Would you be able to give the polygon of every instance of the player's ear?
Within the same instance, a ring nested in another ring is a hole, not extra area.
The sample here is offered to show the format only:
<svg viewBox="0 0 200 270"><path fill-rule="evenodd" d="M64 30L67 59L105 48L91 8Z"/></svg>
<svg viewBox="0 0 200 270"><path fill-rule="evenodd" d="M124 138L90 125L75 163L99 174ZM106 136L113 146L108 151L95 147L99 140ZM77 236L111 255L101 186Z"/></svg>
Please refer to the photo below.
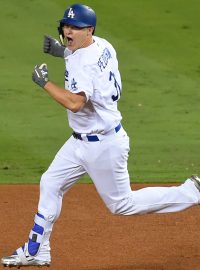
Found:
<svg viewBox="0 0 200 270"><path fill-rule="evenodd" d="M95 27L88 27L87 35L93 34L94 28Z"/></svg>

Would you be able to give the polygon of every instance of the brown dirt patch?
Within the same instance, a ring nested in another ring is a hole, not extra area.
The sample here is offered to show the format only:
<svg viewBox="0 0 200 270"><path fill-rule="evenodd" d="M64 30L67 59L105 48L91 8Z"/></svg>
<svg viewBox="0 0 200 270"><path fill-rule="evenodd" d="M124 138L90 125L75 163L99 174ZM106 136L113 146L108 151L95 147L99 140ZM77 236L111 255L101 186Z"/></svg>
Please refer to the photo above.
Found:
<svg viewBox="0 0 200 270"><path fill-rule="evenodd" d="M178 213L164 214L152 214L140 216L113 216L106 208L96 192L93 185L81 184L73 187L64 198L61 216L55 225L51 240L52 254L52 264L50 269L61 270L175 270L200 270L200 249L199 245L200 241L199 231L200 219L200 207L198 206L189 209ZM38 185L1 185L0 188L0 257L11 254L18 247L23 245L33 224L33 216L37 210L37 206L39 191ZM133 185L134 190L148 185ZM30 270L36 267L29 267ZM1 265L0 269L4 269Z"/></svg>

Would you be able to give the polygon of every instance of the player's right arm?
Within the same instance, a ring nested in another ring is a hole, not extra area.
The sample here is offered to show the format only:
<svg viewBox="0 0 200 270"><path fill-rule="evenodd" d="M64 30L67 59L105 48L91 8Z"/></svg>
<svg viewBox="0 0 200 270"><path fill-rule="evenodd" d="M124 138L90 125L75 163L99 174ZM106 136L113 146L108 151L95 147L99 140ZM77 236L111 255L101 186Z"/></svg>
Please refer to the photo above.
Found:
<svg viewBox="0 0 200 270"><path fill-rule="evenodd" d="M46 63L41 65L36 65L32 74L32 78L34 82L44 89L46 90L46 91L53 99L66 108L75 113L77 112L83 108L87 101L86 95L85 95L84 91L82 91L78 93L73 93L68 90L61 87L57 85L48 79L48 71Z"/></svg>
<svg viewBox="0 0 200 270"><path fill-rule="evenodd" d="M45 84L44 88L53 99L66 108L75 113L79 111L83 108L87 101L86 96L84 92L74 93L73 93L68 90L61 87L60 87L51 81L49 81Z"/></svg>

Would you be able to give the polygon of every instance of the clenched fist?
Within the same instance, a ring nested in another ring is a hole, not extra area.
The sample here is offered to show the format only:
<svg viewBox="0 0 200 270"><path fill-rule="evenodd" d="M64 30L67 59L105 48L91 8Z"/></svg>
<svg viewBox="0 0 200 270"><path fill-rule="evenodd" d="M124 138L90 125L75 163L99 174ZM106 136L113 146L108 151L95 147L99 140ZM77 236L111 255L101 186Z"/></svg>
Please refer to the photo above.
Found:
<svg viewBox="0 0 200 270"><path fill-rule="evenodd" d="M60 57L64 58L64 52L66 48L67 47L65 47L59 43L59 41L50 36L46 35L44 36L43 51L44 53L48 53L56 57Z"/></svg>
<svg viewBox="0 0 200 270"><path fill-rule="evenodd" d="M47 65L44 63L39 66L40 65L36 65L32 74L32 80L41 87L44 88L44 87L48 81L49 80L48 77L48 72Z"/></svg>

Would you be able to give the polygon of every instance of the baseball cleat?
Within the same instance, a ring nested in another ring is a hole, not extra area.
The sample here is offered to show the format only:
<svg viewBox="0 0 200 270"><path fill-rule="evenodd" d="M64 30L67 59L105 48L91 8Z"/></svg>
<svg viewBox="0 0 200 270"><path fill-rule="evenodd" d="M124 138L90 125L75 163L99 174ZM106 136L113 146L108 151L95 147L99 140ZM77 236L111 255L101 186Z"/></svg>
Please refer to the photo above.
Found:
<svg viewBox="0 0 200 270"><path fill-rule="evenodd" d="M50 266L50 262L48 261L42 261L35 259L31 259L27 258L27 263L25 264L21 261L18 255L10 255L12 256L4 257L1 259L1 263L2 263L4 267L9 267L9 268L13 267L17 267L19 269L20 267L31 266L36 266L40 267L45 266L49 267Z"/></svg>
<svg viewBox="0 0 200 270"><path fill-rule="evenodd" d="M27 242L24 247L18 248L14 254L10 256L3 257L1 260L1 265L2 263L4 267L15 267L19 268L22 266L36 266L40 267L45 266L49 267L51 262L50 253L49 254L46 259L39 259L38 256L32 256L28 253L27 246Z"/></svg>
<svg viewBox="0 0 200 270"><path fill-rule="evenodd" d="M192 175L190 178L191 181L193 181L197 189L200 191L200 178L196 175Z"/></svg>

